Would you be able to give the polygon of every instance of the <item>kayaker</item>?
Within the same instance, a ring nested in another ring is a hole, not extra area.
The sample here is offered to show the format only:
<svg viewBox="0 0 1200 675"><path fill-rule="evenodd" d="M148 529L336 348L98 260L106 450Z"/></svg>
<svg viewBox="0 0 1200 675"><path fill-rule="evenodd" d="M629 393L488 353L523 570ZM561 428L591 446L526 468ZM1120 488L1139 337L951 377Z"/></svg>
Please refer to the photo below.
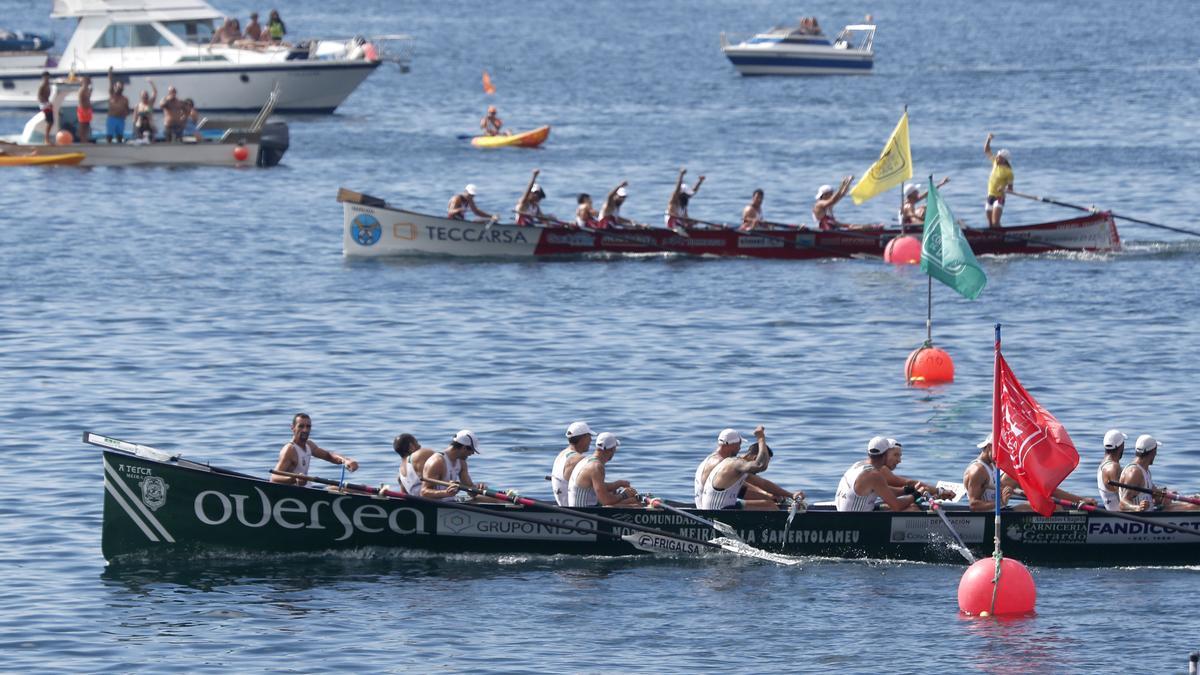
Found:
<svg viewBox="0 0 1200 675"><path fill-rule="evenodd" d="M502 120L497 115L497 108L493 105L488 107L486 116L480 120L480 127L486 136L495 136L500 135L503 124Z"/></svg>
<svg viewBox="0 0 1200 675"><path fill-rule="evenodd" d="M600 211L597 228L602 229L610 227L627 226L633 226L633 221L620 217L620 209L627 197L627 181L623 180L620 184L608 193L605 202Z"/></svg>
<svg viewBox="0 0 1200 675"><path fill-rule="evenodd" d="M585 228L596 229L600 227L597 221L597 212L593 207L592 199L590 195L586 193L579 193L577 200L577 207L575 217L575 225L580 228Z"/></svg>
<svg viewBox="0 0 1200 675"><path fill-rule="evenodd" d="M561 506L567 505L567 491L572 472L577 465L586 455L591 444L593 433L588 424L583 421L577 421L570 424L566 430L567 445L555 458L550 476L552 489L555 502Z"/></svg>
<svg viewBox="0 0 1200 675"><path fill-rule="evenodd" d="M888 485L883 469L886 464L890 443L886 437L876 436L869 441L867 447L867 459L854 463L844 474L839 482L835 497L835 504L838 511L873 511L882 503L893 511L915 510L915 503L919 496L915 488L908 486L899 492Z"/></svg>
<svg viewBox="0 0 1200 675"><path fill-rule="evenodd" d="M309 471L311 458L315 457L334 464L345 466L350 472L357 471L358 463L351 458L323 449L309 438L312 427L311 416L301 412L293 416L291 428L293 434L292 439L281 449L275 470L298 474L307 475ZM271 474L270 481L276 483L299 485L305 485L307 480Z"/></svg>
<svg viewBox="0 0 1200 675"><path fill-rule="evenodd" d="M536 181L541 169L534 169L530 181L514 209L517 215L516 222L517 226L533 226L547 220L556 220L553 215L541 213L540 203L546 196L544 191Z"/></svg>
<svg viewBox="0 0 1200 675"><path fill-rule="evenodd" d="M443 501L471 501L465 492L462 499L457 497L461 485L467 485L485 489L487 485L474 483L470 478L467 462L469 457L479 452L476 436L472 431L464 429L459 431L453 438L449 446L442 452L431 455L422 467L422 477L452 483L448 486L442 486L427 482L423 483L420 494L421 497Z"/></svg>
<svg viewBox="0 0 1200 675"><path fill-rule="evenodd" d="M164 137L167 142L175 140L182 140L183 132L186 125L186 115L184 102L180 99L174 86L169 86L166 95L158 105L163 113L163 121Z"/></svg>
<svg viewBox="0 0 1200 675"><path fill-rule="evenodd" d="M1002 149L993 154L991 149L992 133L988 133L985 143L984 150L985 154L992 163L992 168L988 181L988 191L985 211L989 227L997 228L1001 226L1001 220L1006 193L1013 191L1013 172L1010 161L1010 152L1006 149Z"/></svg>
<svg viewBox="0 0 1200 675"><path fill-rule="evenodd" d="M43 71L37 94L38 104L46 123L44 135L44 143L47 145L53 145L51 137L51 131L54 124L54 110L51 101L51 92L50 75L48 71Z"/></svg>
<svg viewBox="0 0 1200 675"><path fill-rule="evenodd" d="M1104 458L1097 468L1097 487L1099 495L1099 501L1103 504L1105 509L1115 511L1120 509L1120 498L1116 489L1109 485L1109 481L1120 481L1122 470L1120 463L1125 447L1127 436L1117 429L1110 429L1103 437Z"/></svg>
<svg viewBox="0 0 1200 675"><path fill-rule="evenodd" d="M918 185L910 183L904 187L904 200L899 213L899 220L901 225L923 225L926 212L926 206L920 204L927 196L928 192L922 192ZM945 177L935 186L939 189L949 182L949 177Z"/></svg>
<svg viewBox="0 0 1200 675"><path fill-rule="evenodd" d="M937 487L935 483L930 483L905 477L895 473L896 467L901 463L903 449L902 445L897 439L887 437L888 449L883 467L880 468L889 486L902 490L908 487L913 488L917 493L922 494L928 493L939 499L953 499L954 495L952 491Z"/></svg>
<svg viewBox="0 0 1200 675"><path fill-rule="evenodd" d="M620 443L615 434L604 432L596 437L595 449L592 455L580 461L574 470L568 483L567 494L567 506L574 507L603 506L607 507L634 506L640 503L637 491L625 480L606 482L606 464L613 459Z"/></svg>
<svg viewBox="0 0 1200 675"><path fill-rule="evenodd" d="M739 230L744 231L750 231L759 228L762 223L762 205L764 197L764 191L761 189L756 189L752 194L752 199L750 203L744 207L742 214L742 223Z"/></svg>
<svg viewBox="0 0 1200 675"><path fill-rule="evenodd" d="M147 82L150 86L153 93L143 90L140 95L139 101L134 110L134 139L140 139L145 138L147 142L154 142L156 134L153 118L153 110L154 102L157 98L157 88L153 81L147 78Z"/></svg>
<svg viewBox="0 0 1200 675"><path fill-rule="evenodd" d="M694 196L704 181L706 176L701 175L692 188L682 182L687 169L681 168L678 177L667 206L664 219L666 227L674 231L686 234L686 228L691 222L688 217L688 205L690 198Z"/></svg>
<svg viewBox="0 0 1200 675"><path fill-rule="evenodd" d="M109 66L108 73L108 84L109 92L106 122L106 138L108 143L112 143L115 138L117 143L124 143L124 138L126 120L130 112L130 104L128 99L124 94L124 82L115 80L113 68Z"/></svg>
<svg viewBox="0 0 1200 675"><path fill-rule="evenodd" d="M694 502L697 508L730 508L756 510L770 510L778 508L776 501L762 488L749 489L756 483L761 484L756 474L764 471L772 453L768 452L760 459L757 446L754 453L747 453L746 457L737 458L743 439L736 429L726 428L718 436L716 450L705 458L698 467L694 477ZM718 484L709 485L714 472L727 461L732 459L737 461L727 466ZM755 429L756 438L765 446L765 432L761 425ZM759 465L763 468L750 472L748 467ZM707 507L703 504L721 504L721 506ZM738 483L736 489L728 488L734 482Z"/></svg>
<svg viewBox="0 0 1200 675"><path fill-rule="evenodd" d="M846 227L837 220L833 213L833 208L848 192L854 176L845 176L836 192L831 185L821 185L816 194L815 201L812 211L814 223L821 230L831 230Z"/></svg>
<svg viewBox="0 0 1200 675"><path fill-rule="evenodd" d="M427 459L435 453L433 449L421 447L419 442L412 434L402 433L393 439L393 449L402 459L398 470L397 481L400 491L410 494L419 495L421 487L421 471Z"/></svg>
<svg viewBox="0 0 1200 675"><path fill-rule="evenodd" d="M498 220L498 216L482 211L475 203L476 188L474 184L468 184L463 191L452 196L448 203L447 218L457 220L465 220L468 209L485 220Z"/></svg>

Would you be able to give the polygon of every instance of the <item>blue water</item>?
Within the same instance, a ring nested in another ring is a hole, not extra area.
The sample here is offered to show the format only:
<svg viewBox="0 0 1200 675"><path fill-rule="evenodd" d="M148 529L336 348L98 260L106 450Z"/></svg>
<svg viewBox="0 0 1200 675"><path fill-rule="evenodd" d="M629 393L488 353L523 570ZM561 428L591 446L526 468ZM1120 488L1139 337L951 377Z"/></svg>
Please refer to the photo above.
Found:
<svg viewBox="0 0 1200 675"><path fill-rule="evenodd" d="M1065 488L1090 495L1105 429L1154 434L1163 442L1154 477L1182 491L1200 488L1196 426L1200 245L1185 236L1122 222L1123 253L982 259L990 284L975 303L934 287L934 341L954 355L958 381L938 390L905 389L901 365L924 337L925 277L866 260L801 263L664 257L543 263L448 260L345 261L340 254L340 185L434 213L466 182L477 183L484 209L508 209L533 168L542 168L548 211L569 214L578 190L598 195L629 179L628 213L656 223L678 167L708 176L691 213L730 222L755 187L766 189L768 218L802 220L817 186L867 168L908 103L916 175L951 175L944 194L958 217L981 223L987 131L1012 152L1018 189L1196 230L1200 36L1177 27L1193 14L1191 2L881 2L866 8L817 1L802 8L830 28L873 14L880 26L876 72L867 78L740 79L716 49L719 31L754 31L795 17L796 7L782 2L401 3L292 1L283 14L296 35L409 32L417 38L412 73L381 67L333 117L292 119L292 148L278 169L4 169L0 194L0 420L7 446L0 511L0 648L11 671L507 670L572 671L884 671L1111 672L1136 657L1136 671L1181 671L1200 640L1193 615L1198 569L1034 569L1040 592L1037 618L1003 624L959 619L954 598L961 566L812 560L786 569L728 559L682 560L396 555L278 558L106 567L99 550L101 463L78 436L85 428L263 474L287 439L291 413L309 411L318 443L358 458L363 483L393 480L392 436L405 430L440 448L458 428L472 427L482 439L474 477L538 495L567 423L579 418L624 440L610 473L660 494L682 497L720 428L765 425L776 456L768 476L824 500L872 434L904 440L903 474L957 481L989 424L993 323L1003 322L1006 357L1032 393L1066 425L1084 458ZM454 136L470 132L490 101L514 128L554 125L542 151L476 152ZM37 32L51 30L43 4L0 0L4 24ZM1072 211L1010 199L1009 224L1071 217ZM888 220L896 208L894 194L838 212L850 221ZM0 111L0 133L18 132L27 114ZM488 67L500 92L486 100L478 80ZM223 3L242 17L257 5Z"/></svg>

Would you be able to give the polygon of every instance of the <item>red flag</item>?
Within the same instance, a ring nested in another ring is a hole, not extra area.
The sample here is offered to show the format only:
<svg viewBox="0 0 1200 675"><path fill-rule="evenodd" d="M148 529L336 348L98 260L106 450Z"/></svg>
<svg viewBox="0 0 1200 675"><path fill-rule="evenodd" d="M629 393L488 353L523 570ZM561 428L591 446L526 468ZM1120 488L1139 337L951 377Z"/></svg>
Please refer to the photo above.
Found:
<svg viewBox="0 0 1200 675"><path fill-rule="evenodd" d="M490 76L485 69L482 76L482 83L485 94L490 95L495 94L495 88L492 83Z"/></svg>
<svg viewBox="0 0 1200 675"><path fill-rule="evenodd" d="M1017 480L1035 511L1049 517L1055 509L1050 497L1061 483L1079 464L1079 456L1064 426L1025 390L997 349L995 366L994 431L993 457L1000 469Z"/></svg>

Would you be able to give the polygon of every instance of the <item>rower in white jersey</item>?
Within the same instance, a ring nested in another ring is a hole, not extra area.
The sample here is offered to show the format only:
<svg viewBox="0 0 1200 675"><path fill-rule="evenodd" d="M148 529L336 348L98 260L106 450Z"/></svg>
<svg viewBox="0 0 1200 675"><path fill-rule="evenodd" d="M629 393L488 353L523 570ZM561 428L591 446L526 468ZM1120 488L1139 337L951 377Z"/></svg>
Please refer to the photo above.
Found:
<svg viewBox="0 0 1200 675"><path fill-rule="evenodd" d="M716 450L702 461L695 472L694 481L694 503L699 509L705 483L713 469L725 459L735 457L740 450L743 439L738 431L730 427L721 431L718 437ZM745 509L767 509L778 508L773 494L777 493L781 496L793 496L798 499L804 499L803 492L790 493L757 475L751 475L745 480L735 496L738 506Z"/></svg>
<svg viewBox="0 0 1200 675"><path fill-rule="evenodd" d="M736 437L738 441L733 455L724 455L721 447L716 454L716 462L711 462L707 459L697 474L699 492L696 500L697 508L717 510L722 509L775 510L779 508L780 500L792 499L803 501L804 493L800 491L790 492L759 475L766 470L773 453L765 441L765 431L761 425L755 429L756 443L750 446L749 451L740 457L736 455L736 448L740 447L740 434L730 428L722 432L723 446L727 452L729 439Z"/></svg>
<svg viewBox="0 0 1200 675"><path fill-rule="evenodd" d="M576 466L569 480L567 491L567 506L572 507L602 506L609 507L638 505L639 501L638 492L625 480L606 482L606 464L613 459L620 442L616 435L605 431L596 437L595 451Z"/></svg>
<svg viewBox="0 0 1200 675"><path fill-rule="evenodd" d="M989 433L985 439L975 446L980 450L978 455L966 468L963 475L963 484L968 498L969 506L972 511L993 511L995 507L996 492L995 477L995 468L992 452L992 434ZM1007 505L1007 500L1011 494L1011 490L1006 490L1001 494L1002 506Z"/></svg>
<svg viewBox="0 0 1200 675"><path fill-rule="evenodd" d="M577 421L569 425L566 431L567 445L557 456L554 462L550 476L554 499L555 503L560 506L567 506L567 491L570 478L575 467L587 455L593 436L593 432L585 421Z"/></svg>
<svg viewBox="0 0 1200 675"><path fill-rule="evenodd" d="M888 451L891 445L886 437L876 436L867 443L867 458L852 465L844 474L839 482L835 498L835 504L838 511L872 511L882 503L893 511L912 510L918 497L915 488L908 484L902 491L898 491L888 485L886 477L882 470L885 466Z"/></svg>
<svg viewBox="0 0 1200 675"><path fill-rule="evenodd" d="M1153 494L1123 488L1119 488L1121 510L1128 511L1160 510L1179 511L1200 510L1200 505L1173 500L1165 493L1169 490L1156 488L1150 470L1161 444L1153 437L1146 433L1137 438L1135 445L1135 460L1126 466L1122 472L1120 483L1136 486L1155 491Z"/></svg>
<svg viewBox="0 0 1200 675"><path fill-rule="evenodd" d="M343 465L352 472L358 468L358 463L353 459L325 450L309 439L312 426L311 417L305 413L298 413L293 416L291 428L293 433L292 440L281 449L275 470L304 475L308 475L311 458L316 457L334 464ZM305 485L306 480L271 474L270 482L286 484Z"/></svg>
<svg viewBox="0 0 1200 675"><path fill-rule="evenodd" d="M459 431L445 450L429 457L422 470L422 478L453 483L447 487L424 481L419 496L431 499L445 501L470 501L470 499L460 499L456 497L462 484L484 489L485 484L475 484L469 474L467 460L470 456L479 452L476 436L472 431L464 429Z"/></svg>
<svg viewBox="0 0 1200 675"><path fill-rule="evenodd" d="M402 459L398 470L397 481L401 491L407 494L419 495L421 490L421 471L428 458L436 452L432 449L421 447L419 442L412 434L404 433L395 437L393 441L393 449Z"/></svg>
<svg viewBox="0 0 1200 675"><path fill-rule="evenodd" d="M1120 510L1120 498L1115 488L1108 483L1119 481L1122 469L1120 463L1125 447L1127 436L1117 429L1110 429L1103 437L1104 459L1097 468L1097 488L1101 502L1106 510Z"/></svg>

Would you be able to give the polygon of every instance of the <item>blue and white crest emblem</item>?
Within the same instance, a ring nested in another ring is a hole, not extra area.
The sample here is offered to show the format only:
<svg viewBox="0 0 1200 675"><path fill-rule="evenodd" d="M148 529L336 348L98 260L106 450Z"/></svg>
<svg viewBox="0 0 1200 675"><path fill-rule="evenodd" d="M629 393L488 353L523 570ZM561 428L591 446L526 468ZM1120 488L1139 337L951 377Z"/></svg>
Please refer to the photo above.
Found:
<svg viewBox="0 0 1200 675"><path fill-rule="evenodd" d="M371 246L378 242L381 236L382 228L380 222L374 216L367 214L360 214L352 220L352 237L359 244L365 246Z"/></svg>
<svg viewBox="0 0 1200 675"><path fill-rule="evenodd" d="M140 481L139 485L141 490L143 503L153 511L164 505L169 485L159 477L151 476Z"/></svg>

